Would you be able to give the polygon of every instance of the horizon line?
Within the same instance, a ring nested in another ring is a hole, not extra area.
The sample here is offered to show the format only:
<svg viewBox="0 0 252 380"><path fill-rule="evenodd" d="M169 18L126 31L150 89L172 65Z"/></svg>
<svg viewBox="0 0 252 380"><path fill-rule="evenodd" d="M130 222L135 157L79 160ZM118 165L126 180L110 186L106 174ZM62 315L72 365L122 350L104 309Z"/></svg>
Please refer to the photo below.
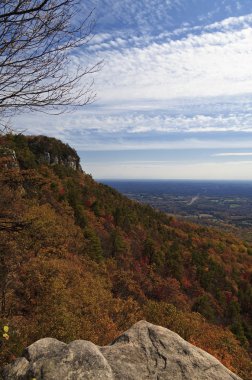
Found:
<svg viewBox="0 0 252 380"><path fill-rule="evenodd" d="M182 178L178 179L168 178L169 179L159 178L154 179L152 178L94 178L94 180L99 181L195 181L200 182L198 181L205 182L252 182L252 179L194 179Z"/></svg>

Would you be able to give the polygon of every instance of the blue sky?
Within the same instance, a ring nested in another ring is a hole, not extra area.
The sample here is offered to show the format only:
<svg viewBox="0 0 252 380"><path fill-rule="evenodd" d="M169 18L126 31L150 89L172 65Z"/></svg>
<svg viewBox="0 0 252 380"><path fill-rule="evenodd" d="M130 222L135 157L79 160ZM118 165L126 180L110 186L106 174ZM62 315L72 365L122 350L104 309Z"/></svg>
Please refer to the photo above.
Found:
<svg viewBox="0 0 252 380"><path fill-rule="evenodd" d="M15 119L15 126L26 129L26 133L45 134L59 138L76 148L81 158L83 169L95 178L180 179L241 179L252 180L252 0L247 0L92 0L83 2L83 16L95 5L96 19L95 35L84 50L79 51L74 59L84 65L103 59L104 63L101 71L95 75L96 102L82 109L58 116L50 116L42 114L25 114Z"/></svg>

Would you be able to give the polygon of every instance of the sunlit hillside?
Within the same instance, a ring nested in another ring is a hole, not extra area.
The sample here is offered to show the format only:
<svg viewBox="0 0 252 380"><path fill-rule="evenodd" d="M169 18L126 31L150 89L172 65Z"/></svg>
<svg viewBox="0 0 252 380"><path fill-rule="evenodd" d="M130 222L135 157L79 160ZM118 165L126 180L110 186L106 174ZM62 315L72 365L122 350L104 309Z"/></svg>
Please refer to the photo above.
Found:
<svg viewBox="0 0 252 380"><path fill-rule="evenodd" d="M27 345L44 336L51 336L68 342L75 339L86 339L102 345L109 342L135 322L142 319L170 328L189 341L211 353L245 380L249 380L252 369L249 353L252 341L252 296L251 277L252 259L250 247L236 237L217 230L182 221L128 199L109 187L96 182L80 168L78 156L73 149L57 140L44 137L25 137L21 135L1 136L0 145L0 326L9 326L8 339L2 338L0 350L1 364L8 362L21 352Z"/></svg>

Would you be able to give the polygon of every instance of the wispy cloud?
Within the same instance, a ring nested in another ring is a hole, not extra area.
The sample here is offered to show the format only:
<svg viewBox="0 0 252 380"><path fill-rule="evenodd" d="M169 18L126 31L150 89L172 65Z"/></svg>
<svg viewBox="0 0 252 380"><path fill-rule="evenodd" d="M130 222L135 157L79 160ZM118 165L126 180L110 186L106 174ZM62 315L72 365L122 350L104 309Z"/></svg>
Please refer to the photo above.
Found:
<svg viewBox="0 0 252 380"><path fill-rule="evenodd" d="M221 157L230 157L228 156L235 157L243 157L252 156L252 152L227 152L225 153L217 153L212 155L212 156Z"/></svg>
<svg viewBox="0 0 252 380"><path fill-rule="evenodd" d="M115 49L123 47L131 48L136 47L141 47L147 46L153 43L161 44L165 42L186 40L187 37L198 36L208 33L209 34L222 32L223 33L227 33L231 31L237 31L251 27L252 23L252 13L246 15L237 17L230 17L220 21L208 24L193 26L184 22L181 26L174 29L153 34L148 32L136 35L131 29L125 30L114 30L109 33L102 33L95 35L87 47L87 50L93 51L97 51L105 49ZM217 40L215 37L215 43Z"/></svg>
<svg viewBox="0 0 252 380"><path fill-rule="evenodd" d="M237 24L231 19L226 30L204 32L200 34L190 34L181 39L158 42L151 42L146 46L135 46L122 48L124 43L122 39L112 41L108 43L104 42L108 49L99 53L97 57L104 59L104 68L96 79L96 85L100 99L107 104L112 104L115 100L122 103L129 100L137 102L153 99L162 101L181 97L201 97L252 93L252 76L251 72L252 56L252 27L248 26L234 31L231 26ZM112 49L111 42L118 47Z"/></svg>
<svg viewBox="0 0 252 380"><path fill-rule="evenodd" d="M125 0L91 0L84 3L84 7L94 2L97 6L97 33L84 50L77 53L74 61L84 66L90 63L103 59L104 63L103 69L95 75L95 88L98 94L96 103L88 108L54 118L46 116L41 117L26 115L16 118L15 125L30 132L55 136L71 144L80 152L112 151L116 155L119 151L168 150L189 150L193 152L205 149L212 149L209 156L213 162L187 165L186 159L184 165L157 161L153 165L145 160L145 165L153 172L152 176L167 177L167 171L171 172L170 178L177 176L181 178L191 172L195 178L222 176L231 178L234 166L238 169L234 177L245 178L247 173L252 173L251 161L242 161L242 157L251 156L252 142L251 136L252 130L252 23L251 0L208 0L141 0L137 1ZM116 159L115 164L106 167L101 163L93 163L90 170L109 176L109 170L113 171L115 177L121 173L115 168L120 161ZM125 163L125 176L130 177L130 171L137 177L147 176L148 172L141 162L137 161L137 168L133 168L133 164ZM231 156L235 164L227 161ZM226 171L219 166L225 164Z"/></svg>
<svg viewBox="0 0 252 380"><path fill-rule="evenodd" d="M48 116L43 118L39 125L33 125L33 131L39 133L43 130L52 129L56 131L69 131L71 135L75 131L80 133L92 133L97 135L101 134L102 136L106 134L108 138L115 134L132 136L135 135L140 135L143 140L147 136L151 133L163 134L178 133L187 133L194 134L201 133L226 132L234 132L252 133L252 113L229 113L217 115L192 114L187 115L188 109L186 106L183 114L174 115L168 110L144 111L146 110L136 111L134 110L125 112L121 111L117 112L104 112L103 109L95 110L91 113L79 111L75 113L74 119L72 114L62 115L56 118ZM18 120L20 127L24 128L33 122L32 116L20 117L19 115Z"/></svg>

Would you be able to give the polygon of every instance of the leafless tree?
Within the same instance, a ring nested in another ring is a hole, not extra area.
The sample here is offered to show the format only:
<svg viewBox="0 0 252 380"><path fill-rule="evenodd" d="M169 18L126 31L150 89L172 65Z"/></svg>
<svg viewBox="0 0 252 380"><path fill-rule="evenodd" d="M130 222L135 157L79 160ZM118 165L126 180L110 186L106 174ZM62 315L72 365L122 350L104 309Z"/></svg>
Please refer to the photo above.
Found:
<svg viewBox="0 0 252 380"><path fill-rule="evenodd" d="M63 107L85 105L95 99L90 75L99 69L100 63L82 66L78 62L78 55L81 49L92 38L92 29L94 24L93 11L86 15L82 14L81 5L82 0L0 0L0 117L8 117L17 111L32 110L47 110L61 112Z"/></svg>

